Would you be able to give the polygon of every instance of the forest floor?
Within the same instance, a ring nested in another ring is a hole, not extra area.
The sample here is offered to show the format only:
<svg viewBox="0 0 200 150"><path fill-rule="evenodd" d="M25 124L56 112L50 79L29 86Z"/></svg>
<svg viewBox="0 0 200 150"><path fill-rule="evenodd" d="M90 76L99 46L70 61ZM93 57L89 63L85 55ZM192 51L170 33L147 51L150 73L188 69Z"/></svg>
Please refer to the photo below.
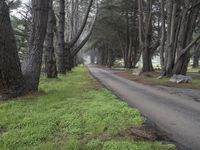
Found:
<svg viewBox="0 0 200 150"><path fill-rule="evenodd" d="M119 101L119 99L110 92L99 85L89 74L85 67L81 66L74 69L72 72L65 76L59 76L59 78L50 80L42 77L40 84L40 93L33 95L23 97L4 102L0 102L0 150L72 150L117 150L115 149L124 150L128 149L147 150L174 150L175 146L171 144L162 144L156 141L157 138L155 133L145 130L144 124L146 119L141 116L138 110L130 108L126 103Z"/></svg>

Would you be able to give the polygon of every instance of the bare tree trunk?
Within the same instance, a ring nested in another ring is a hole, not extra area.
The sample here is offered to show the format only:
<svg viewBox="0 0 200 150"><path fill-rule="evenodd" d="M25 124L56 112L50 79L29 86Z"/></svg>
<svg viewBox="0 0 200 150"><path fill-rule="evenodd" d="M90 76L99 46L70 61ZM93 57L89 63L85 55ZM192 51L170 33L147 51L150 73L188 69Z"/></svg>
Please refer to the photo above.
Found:
<svg viewBox="0 0 200 150"><path fill-rule="evenodd" d="M89 17L90 12L92 8L92 3L93 5L94 0L90 0L87 8L86 13L84 17L84 18L79 30L76 29L76 27L73 27L73 31L71 32L76 31L73 33L77 32L77 34L73 37L74 38L69 41L71 42L66 43L65 48L65 50L67 54L66 61L67 61L65 69L69 71L73 68L73 60L75 56L86 43L88 41L92 31L92 29L89 33L83 40L80 44L78 44L77 43L85 28ZM73 18L75 22L76 25L77 21L76 19L80 19L78 18ZM74 5L76 5L77 5L78 1L76 1ZM93 22L92 27L93 29L94 24ZM76 44L78 45L74 48ZM76 13L75 16L77 16ZM96 21L96 16L95 19ZM78 6L74 6L76 7Z"/></svg>
<svg viewBox="0 0 200 150"><path fill-rule="evenodd" d="M23 86L24 80L22 75L20 62L17 51L17 47L16 42L11 24L9 13L9 9L5 2L4 1L0 1L0 32L1 30L0 37L0 99L5 99L18 96L22 94L23 94L24 87Z"/></svg>
<svg viewBox="0 0 200 150"><path fill-rule="evenodd" d="M44 55L45 67L45 71L47 75L48 78L56 78L57 76L57 71L56 60L54 50L54 29L56 25L56 19L53 8L52 9L53 0L49 0L49 10L48 17L47 30L44 49Z"/></svg>
<svg viewBox="0 0 200 150"><path fill-rule="evenodd" d="M139 16L139 28L140 46L141 51L142 49L143 61L143 67L142 71L145 72L149 72L153 71L152 58L151 46L152 30L152 1L150 0L143 2L143 0L138 0ZM146 7L146 11L144 13L143 7ZM143 5L144 3L145 5L145 6Z"/></svg>
<svg viewBox="0 0 200 150"><path fill-rule="evenodd" d="M66 74L66 62L67 56L65 48L65 0L59 0L59 22L58 33L59 31L58 36L58 46L59 44L58 49L58 72L61 74Z"/></svg>
<svg viewBox="0 0 200 150"><path fill-rule="evenodd" d="M90 62L91 64L95 64L95 54L96 56L95 51L93 48L90 52Z"/></svg>
<svg viewBox="0 0 200 150"><path fill-rule="evenodd" d="M179 33L177 48L177 51L175 63L173 70L173 74L181 74L186 75L188 66L190 59L191 55L190 54L190 47L187 52L183 52L186 47L190 44L193 38L193 33L195 26L197 17L199 10L199 8L198 7L190 11L188 16L188 12L189 6L186 4L190 5L189 4L189 0L188 1L188 3L184 4L186 5L184 8L185 8L185 12L183 9L181 25ZM182 54L181 56L179 55Z"/></svg>
<svg viewBox="0 0 200 150"><path fill-rule="evenodd" d="M190 50L193 45L199 40L200 40L200 36L193 41L192 40L194 30L197 17L197 16L199 12L199 7L195 6L194 8L193 6L195 2L188 0L180 1L182 0L168 0L167 3L167 38L166 42L164 67L165 71L165 75L170 76L174 74L181 74L186 75L187 71L188 64L190 60Z"/></svg>
<svg viewBox="0 0 200 150"><path fill-rule="evenodd" d="M161 33L161 37L160 52L160 59L161 65L163 72L165 69L164 57L165 47L165 19L164 4L164 0L160 0L161 2L161 19L162 27L161 31L162 29Z"/></svg>
<svg viewBox="0 0 200 150"><path fill-rule="evenodd" d="M29 48L22 68L26 83L26 90L29 91L34 91L38 90L39 81L40 77L42 60L43 50L43 45L46 33L47 22L48 18L48 11L49 5L48 0L32 0L32 15L33 19L32 24L32 28L29 43Z"/></svg>
<svg viewBox="0 0 200 150"><path fill-rule="evenodd" d="M196 44L194 55L193 53L193 68L195 68L199 67L200 53L200 42L197 46Z"/></svg>
<svg viewBox="0 0 200 150"><path fill-rule="evenodd" d="M200 53L200 51L198 51L194 54L193 59L193 68L195 68L199 67Z"/></svg>

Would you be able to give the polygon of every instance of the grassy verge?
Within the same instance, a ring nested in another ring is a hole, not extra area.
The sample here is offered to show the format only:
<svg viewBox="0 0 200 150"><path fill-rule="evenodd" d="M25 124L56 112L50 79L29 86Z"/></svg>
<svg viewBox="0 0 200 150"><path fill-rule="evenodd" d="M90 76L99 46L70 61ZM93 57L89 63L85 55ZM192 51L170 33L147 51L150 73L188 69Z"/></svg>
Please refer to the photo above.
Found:
<svg viewBox="0 0 200 150"><path fill-rule="evenodd" d="M153 85L153 83L161 85L176 87L185 88L189 88L200 89L200 79L198 78L193 78L193 79L192 83L179 84L173 83L169 81L169 78L157 79L159 77L155 76L157 77L145 77L146 82L152 83Z"/></svg>
<svg viewBox="0 0 200 150"><path fill-rule="evenodd" d="M134 81L139 82L144 84L155 85L160 85L172 87L183 88L200 89L200 74L199 76L196 72L193 76L193 74L190 75L193 77L192 83L179 84L170 82L169 80L170 80L169 78L165 78L159 79L158 78L160 75L161 74L156 72L150 73L145 73L141 75L132 75L132 73L130 72L118 72L120 73L115 73L120 76L128 79Z"/></svg>
<svg viewBox="0 0 200 150"><path fill-rule="evenodd" d="M98 85L88 74L87 70L83 67L78 67L71 73L66 76L61 76L57 79L50 80L45 78L41 78L40 89L42 92L41 94L23 97L12 101L4 102L0 103L0 149L3 150L171 150L175 149L175 145L163 145L157 142L154 142L135 140L130 136L120 136L119 133L131 127L137 127L142 125L145 120L136 109L129 108L127 104L121 102L109 92Z"/></svg>
<svg viewBox="0 0 200 150"><path fill-rule="evenodd" d="M158 85L162 85L172 87L185 88L200 89L200 76L193 77L192 83L187 83L181 84L173 83L169 81L171 79L167 78L158 79L159 75L150 73L146 73L148 74L144 74L141 80L142 81L145 83Z"/></svg>

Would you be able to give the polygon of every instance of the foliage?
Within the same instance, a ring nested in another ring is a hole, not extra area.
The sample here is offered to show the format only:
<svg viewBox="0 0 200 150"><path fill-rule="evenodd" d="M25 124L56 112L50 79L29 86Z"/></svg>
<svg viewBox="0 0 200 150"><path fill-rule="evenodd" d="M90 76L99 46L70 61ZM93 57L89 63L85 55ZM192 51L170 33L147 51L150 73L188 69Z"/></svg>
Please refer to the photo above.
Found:
<svg viewBox="0 0 200 150"><path fill-rule="evenodd" d="M124 138L120 139L114 139L110 141L102 141L98 140L98 137L103 135L111 136L115 135L122 130L134 126L140 126L144 121L144 119L136 109L129 108L128 105L120 101L108 91L100 87L88 74L84 67L78 67L71 73L65 76L61 76L57 79L52 79L52 80L42 77L40 85L40 93L19 98L12 101L4 102L0 103L0 149L5 150L25 150L29 149L38 150L62 150L66 149L70 150L87 149L103 149L107 150L118 149L139 149L143 150L147 149L149 150L154 149L163 150L174 149L174 146L170 145L162 145L158 143L142 142L134 142L133 140Z"/></svg>

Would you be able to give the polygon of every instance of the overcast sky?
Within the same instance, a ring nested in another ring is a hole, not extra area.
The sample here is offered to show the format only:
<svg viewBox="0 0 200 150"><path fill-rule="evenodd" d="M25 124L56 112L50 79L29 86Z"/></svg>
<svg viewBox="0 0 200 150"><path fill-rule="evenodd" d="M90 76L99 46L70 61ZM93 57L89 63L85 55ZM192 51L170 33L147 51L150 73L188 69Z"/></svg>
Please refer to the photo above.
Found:
<svg viewBox="0 0 200 150"><path fill-rule="evenodd" d="M11 15L19 17L21 16L19 12L20 12L21 9L24 9L22 8L18 8L20 9L14 10L12 11ZM32 1L30 0L20 0L22 1L22 5L24 4L28 4Z"/></svg>

